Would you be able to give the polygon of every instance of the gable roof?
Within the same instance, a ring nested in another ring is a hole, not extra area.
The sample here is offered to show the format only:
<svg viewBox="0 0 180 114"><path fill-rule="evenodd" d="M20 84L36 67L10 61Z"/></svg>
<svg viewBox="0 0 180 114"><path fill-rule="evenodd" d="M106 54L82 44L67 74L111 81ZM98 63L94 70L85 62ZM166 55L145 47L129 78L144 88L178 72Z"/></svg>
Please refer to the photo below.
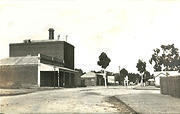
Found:
<svg viewBox="0 0 180 114"><path fill-rule="evenodd" d="M81 76L81 78L95 78L96 77L96 73L93 72L89 72Z"/></svg>
<svg viewBox="0 0 180 114"><path fill-rule="evenodd" d="M159 72L154 72L154 76L157 77L165 77L166 75L171 76L176 76L180 75L180 73L177 71L157 71Z"/></svg>

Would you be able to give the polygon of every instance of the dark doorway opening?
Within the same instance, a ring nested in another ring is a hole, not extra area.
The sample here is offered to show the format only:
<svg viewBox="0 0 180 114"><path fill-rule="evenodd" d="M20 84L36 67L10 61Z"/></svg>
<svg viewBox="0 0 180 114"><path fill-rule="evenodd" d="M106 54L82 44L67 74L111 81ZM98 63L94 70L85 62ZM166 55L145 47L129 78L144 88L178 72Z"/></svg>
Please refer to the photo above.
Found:
<svg viewBox="0 0 180 114"><path fill-rule="evenodd" d="M58 85L58 71L40 71L40 86L43 87L55 87L53 86L57 87Z"/></svg>

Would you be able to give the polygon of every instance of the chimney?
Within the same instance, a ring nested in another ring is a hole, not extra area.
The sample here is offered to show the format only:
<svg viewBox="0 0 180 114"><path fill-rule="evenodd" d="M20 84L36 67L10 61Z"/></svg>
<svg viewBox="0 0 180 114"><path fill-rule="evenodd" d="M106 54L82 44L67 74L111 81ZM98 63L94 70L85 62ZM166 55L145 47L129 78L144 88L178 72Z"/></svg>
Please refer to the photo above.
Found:
<svg viewBox="0 0 180 114"><path fill-rule="evenodd" d="M53 28L49 28L48 32L49 30L49 40L53 40L54 38L54 29Z"/></svg>

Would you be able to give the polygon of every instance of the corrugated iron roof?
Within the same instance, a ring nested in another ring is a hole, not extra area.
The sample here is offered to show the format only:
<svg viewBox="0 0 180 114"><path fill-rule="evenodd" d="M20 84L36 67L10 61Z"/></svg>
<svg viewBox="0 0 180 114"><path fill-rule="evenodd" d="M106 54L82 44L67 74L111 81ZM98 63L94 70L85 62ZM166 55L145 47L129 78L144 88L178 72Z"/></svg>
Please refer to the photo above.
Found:
<svg viewBox="0 0 180 114"><path fill-rule="evenodd" d="M92 72L89 72L81 76L81 78L92 78L96 77L96 73Z"/></svg>
<svg viewBox="0 0 180 114"><path fill-rule="evenodd" d="M23 57L13 57L2 59L0 61L0 65L19 65L34 64L38 64L38 56L25 56Z"/></svg>
<svg viewBox="0 0 180 114"><path fill-rule="evenodd" d="M180 75L180 73L177 71L156 71L158 72L154 72L154 76L157 77L162 77L167 75L170 76L176 76Z"/></svg>
<svg viewBox="0 0 180 114"><path fill-rule="evenodd" d="M29 65L38 64L38 56L25 56L23 57L11 57L3 59L0 60L0 66L9 65ZM74 73L78 71L75 71L75 70L63 67L55 66L55 67L60 69L61 71L65 71ZM52 66L54 65L46 64Z"/></svg>

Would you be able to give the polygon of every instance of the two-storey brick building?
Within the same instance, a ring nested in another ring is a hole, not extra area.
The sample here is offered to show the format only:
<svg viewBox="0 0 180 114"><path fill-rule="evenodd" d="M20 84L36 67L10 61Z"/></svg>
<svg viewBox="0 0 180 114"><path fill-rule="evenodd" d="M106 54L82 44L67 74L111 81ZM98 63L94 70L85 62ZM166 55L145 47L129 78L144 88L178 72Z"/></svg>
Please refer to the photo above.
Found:
<svg viewBox="0 0 180 114"><path fill-rule="evenodd" d="M74 46L64 41L54 40L54 31L51 27L49 30L49 39L47 40L26 40L25 39L23 43L14 43L9 45L9 58L4 59L0 60L0 87L24 86L28 87L35 86L41 87L42 86L53 86L72 87L76 86L76 85L74 81L75 77L74 62Z"/></svg>

